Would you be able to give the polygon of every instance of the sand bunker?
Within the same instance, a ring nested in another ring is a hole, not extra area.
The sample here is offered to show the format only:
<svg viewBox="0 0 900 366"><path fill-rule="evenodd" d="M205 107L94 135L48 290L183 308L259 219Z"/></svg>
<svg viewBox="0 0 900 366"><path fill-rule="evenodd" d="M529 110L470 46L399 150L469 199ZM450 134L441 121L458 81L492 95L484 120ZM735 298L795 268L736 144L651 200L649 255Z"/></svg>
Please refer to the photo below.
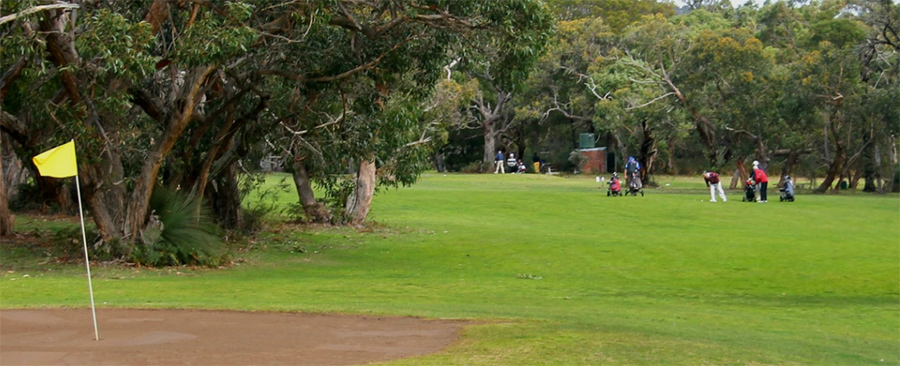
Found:
<svg viewBox="0 0 900 366"><path fill-rule="evenodd" d="M318 314L218 311L97 309L100 340L95 340L91 309L41 309L36 310L0 310L0 364L5 365L351 365L390 360L434 353L452 344L458 337L465 322L461 321Z"/></svg>

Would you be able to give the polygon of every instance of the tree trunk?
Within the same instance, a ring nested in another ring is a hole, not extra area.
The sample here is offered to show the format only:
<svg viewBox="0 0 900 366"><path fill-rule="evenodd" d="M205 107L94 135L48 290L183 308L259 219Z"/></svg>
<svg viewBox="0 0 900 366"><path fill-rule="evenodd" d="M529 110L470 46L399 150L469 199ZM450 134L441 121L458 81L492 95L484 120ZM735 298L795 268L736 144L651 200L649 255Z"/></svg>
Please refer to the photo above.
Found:
<svg viewBox="0 0 900 366"><path fill-rule="evenodd" d="M881 150L881 144L875 143L873 147L874 151L874 161L875 171L876 191L882 194L884 193L884 185Z"/></svg>
<svg viewBox="0 0 900 366"><path fill-rule="evenodd" d="M788 152L787 158L782 167L777 187L783 187L784 181L785 176L792 175L793 173L793 169L797 162L799 158L799 154L796 150L792 149Z"/></svg>
<svg viewBox="0 0 900 366"><path fill-rule="evenodd" d="M353 225L362 225L367 217L371 204L375 189L376 167L374 161L364 160L360 163L358 174L356 176L354 189L346 204L345 213L348 224Z"/></svg>
<svg viewBox="0 0 900 366"><path fill-rule="evenodd" d="M669 138L667 142L668 159L667 160L667 173L672 175L676 174L675 157L674 159L675 153L675 143L674 138Z"/></svg>
<svg viewBox="0 0 900 366"><path fill-rule="evenodd" d="M237 176L237 162L232 162L225 167L221 175L216 178L209 192L214 211L220 224L223 228L230 229L241 230L246 229L241 206L241 200L240 189Z"/></svg>
<svg viewBox="0 0 900 366"><path fill-rule="evenodd" d="M653 135L652 127L644 120L641 124L643 138L640 149L640 156L642 167L641 178L644 185L653 184L651 181L651 174L658 152L656 144L656 139Z"/></svg>
<svg viewBox="0 0 900 366"><path fill-rule="evenodd" d="M197 192L197 196L203 197L206 187L211 175L215 175L218 172L212 167L216 166L223 167L233 163L245 154L237 154L234 148L237 131L243 129L251 120L255 120L258 116L267 106L268 98L261 98L254 109L239 117L235 118L232 113L228 113L222 126L219 127L219 131L213 140L200 166L197 180L193 188ZM198 212L201 207L197 207Z"/></svg>
<svg viewBox="0 0 900 366"><path fill-rule="evenodd" d="M834 139L834 144L833 159L829 166L828 170L824 179L820 186L815 191L819 193L825 193L833 184L835 179L842 171L844 155L844 147L833 121L829 122L829 128Z"/></svg>
<svg viewBox="0 0 900 366"><path fill-rule="evenodd" d="M215 67L209 65L196 67L185 78L185 82L181 89L179 99L181 108L167 117L167 125L162 134L151 149L148 157L135 183L128 207L127 214L125 235L134 239L138 238L145 225L147 219L149 203L159 170L164 160L187 125L191 120L204 83Z"/></svg>
<svg viewBox="0 0 900 366"><path fill-rule="evenodd" d="M324 204L317 202L305 163L300 159L294 159L293 162L292 176L298 193L300 202L307 218L310 222L319 223L330 223L333 217L331 212Z"/></svg>
<svg viewBox="0 0 900 366"><path fill-rule="evenodd" d="M739 183L742 188L742 182L746 181L749 177L749 173L744 165L742 160L737 160L736 163L737 168L734 173L731 184L730 185L730 189L738 189Z"/></svg>
<svg viewBox="0 0 900 366"><path fill-rule="evenodd" d="M496 151L496 145L495 118L485 118L482 123L484 138L483 165L487 167L488 170L492 169L495 158Z"/></svg>
<svg viewBox="0 0 900 366"><path fill-rule="evenodd" d="M436 171L442 173L446 172L446 165L444 155L439 151L435 151L432 155L432 162L434 167Z"/></svg>
<svg viewBox="0 0 900 366"><path fill-rule="evenodd" d="M864 142L868 142L869 139L875 140L865 148L865 152L863 154L863 176L865 177L863 192L874 192L878 191L877 181L878 175L878 167L877 160L880 160L878 149L879 145L876 137L873 133L869 132L863 135Z"/></svg>
<svg viewBox="0 0 900 366"><path fill-rule="evenodd" d="M13 217L9 210L7 195L6 182L5 176L0 176L0 236L5 236L13 233ZM3 148L2 139L0 139L0 173L3 173Z"/></svg>
<svg viewBox="0 0 900 366"><path fill-rule="evenodd" d="M891 192L896 193L900 192L900 185L895 179L898 173L897 170L897 165L900 160L898 157L898 152L895 137L892 135L888 137L887 151L889 164L888 165L889 168L884 190L886 192Z"/></svg>
<svg viewBox="0 0 900 366"><path fill-rule="evenodd" d="M761 134L757 136L756 140L757 146L757 158L760 164L760 168L764 171L768 172L768 166L769 160L768 152L763 142L762 136Z"/></svg>
<svg viewBox="0 0 900 366"><path fill-rule="evenodd" d="M8 149L7 154L0 159L3 159L3 169L0 173L5 184L8 202L14 202L18 196L18 186L27 182L31 176L29 172L24 166L22 162L11 147L11 140L5 140L1 143L10 145Z"/></svg>
<svg viewBox="0 0 900 366"><path fill-rule="evenodd" d="M61 212L68 213L74 212L73 206L74 207L71 194L64 182L64 181L57 178L52 178L40 176L35 167L34 174L35 181L42 195L42 203L46 205L51 203L56 205Z"/></svg>
<svg viewBox="0 0 900 366"><path fill-rule="evenodd" d="M80 170L84 173L80 176L83 193L87 205L90 209L95 224L102 239L107 242L124 237L124 222L127 192L125 185L124 172L121 157L115 147L107 146L104 150L102 163L86 166Z"/></svg>
<svg viewBox="0 0 900 366"><path fill-rule="evenodd" d="M617 132L610 132L609 136L611 137L614 144L619 153L619 157L618 157L617 161L627 162L626 161L628 154L626 147L620 138Z"/></svg>
<svg viewBox="0 0 900 366"><path fill-rule="evenodd" d="M857 189L859 184L859 182L864 176L865 172L861 169L857 169L852 172L853 173L848 173L848 176L850 180L850 183L849 188L853 190Z"/></svg>

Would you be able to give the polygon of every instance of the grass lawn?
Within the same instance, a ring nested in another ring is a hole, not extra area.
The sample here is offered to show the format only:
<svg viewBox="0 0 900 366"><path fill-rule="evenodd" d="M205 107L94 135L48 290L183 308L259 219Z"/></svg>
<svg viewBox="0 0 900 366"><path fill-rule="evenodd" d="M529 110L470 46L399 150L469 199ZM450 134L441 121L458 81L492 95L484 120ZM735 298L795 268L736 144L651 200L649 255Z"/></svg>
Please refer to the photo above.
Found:
<svg viewBox="0 0 900 366"><path fill-rule="evenodd" d="M728 191L729 202L711 203L701 178L660 178L661 189L647 189L645 197L605 197L605 187L591 179L538 175L444 175L431 172L413 187L383 192L375 197L368 229L273 230L260 235L250 249L235 253L238 264L226 269L92 267L99 318L104 307L189 308L330 312L477 319L480 323L467 329L461 342L439 354L389 363L393 365L564 365L612 364L619 365L900 365L900 196L799 194L795 203L778 202L778 189L771 189L769 204L741 203L741 190ZM83 266L28 263L19 251L1 246L0 308L89 306ZM293 193L281 196L285 204L297 199ZM22 225L41 225L23 219Z"/></svg>

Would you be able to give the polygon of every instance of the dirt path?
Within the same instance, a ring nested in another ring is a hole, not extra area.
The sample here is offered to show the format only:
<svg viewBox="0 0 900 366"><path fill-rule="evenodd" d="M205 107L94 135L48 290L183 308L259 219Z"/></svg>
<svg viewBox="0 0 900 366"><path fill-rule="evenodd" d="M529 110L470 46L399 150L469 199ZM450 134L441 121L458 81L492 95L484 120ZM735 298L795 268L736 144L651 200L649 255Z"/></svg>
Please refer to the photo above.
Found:
<svg viewBox="0 0 900 366"><path fill-rule="evenodd" d="M100 340L95 341L91 309L42 309L38 310L0 310L0 365L352 365L403 358L438 352L456 340L465 322L422 319L288 313L264 313L220 311L97 309Z"/></svg>

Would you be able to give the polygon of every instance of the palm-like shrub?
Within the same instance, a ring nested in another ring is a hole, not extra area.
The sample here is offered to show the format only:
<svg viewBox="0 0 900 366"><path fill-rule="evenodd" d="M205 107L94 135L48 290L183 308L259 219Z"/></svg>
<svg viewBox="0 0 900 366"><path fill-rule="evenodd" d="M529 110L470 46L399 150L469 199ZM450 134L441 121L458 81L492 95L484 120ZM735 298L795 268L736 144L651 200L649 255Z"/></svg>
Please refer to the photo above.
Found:
<svg viewBox="0 0 900 366"><path fill-rule="evenodd" d="M154 266L193 264L213 266L219 264L224 260L225 244L219 234L219 230L208 211L201 203L200 199L181 192L159 187L153 193L150 203L150 223L145 230L141 232L140 242L133 253L133 260L138 263Z"/></svg>

